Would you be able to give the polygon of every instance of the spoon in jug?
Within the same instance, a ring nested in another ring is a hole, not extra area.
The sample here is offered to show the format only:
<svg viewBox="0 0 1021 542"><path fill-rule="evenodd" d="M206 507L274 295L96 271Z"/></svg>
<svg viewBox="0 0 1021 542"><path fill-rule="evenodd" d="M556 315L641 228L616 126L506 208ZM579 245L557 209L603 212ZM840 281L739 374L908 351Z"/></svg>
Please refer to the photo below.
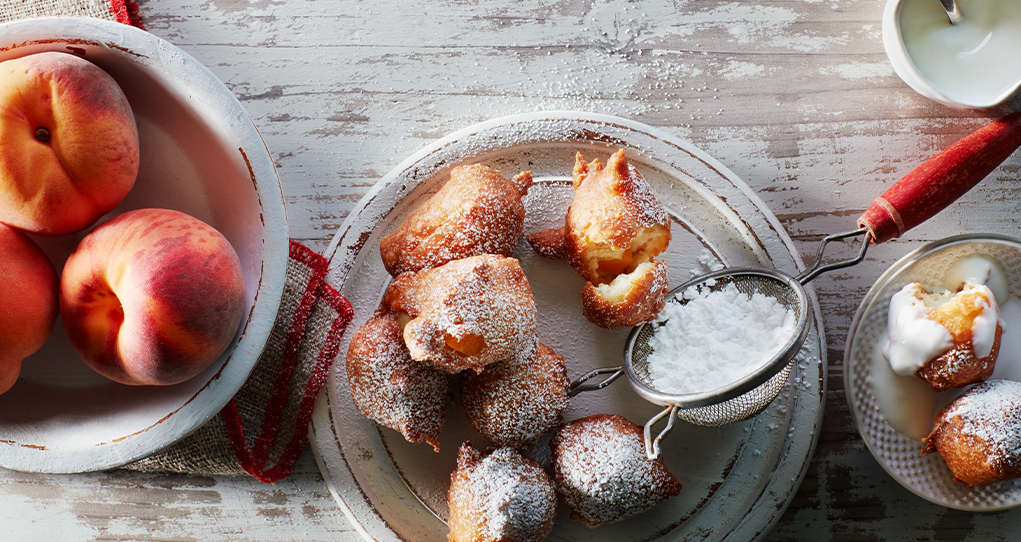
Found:
<svg viewBox="0 0 1021 542"><path fill-rule="evenodd" d="M952 25L956 25L960 23L964 20L964 16L956 0L940 0L940 1L948 16Z"/></svg>

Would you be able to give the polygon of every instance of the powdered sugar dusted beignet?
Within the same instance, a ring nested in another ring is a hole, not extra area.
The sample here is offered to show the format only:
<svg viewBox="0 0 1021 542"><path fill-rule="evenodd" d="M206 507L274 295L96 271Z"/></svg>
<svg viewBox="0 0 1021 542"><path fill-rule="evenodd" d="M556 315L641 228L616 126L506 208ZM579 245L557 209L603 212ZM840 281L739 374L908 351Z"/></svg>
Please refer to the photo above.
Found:
<svg viewBox="0 0 1021 542"><path fill-rule="evenodd" d="M587 164L581 154L577 154L573 174L575 198L567 212L564 227L547 229L527 236L528 242L537 253L551 259L566 258L577 272L588 281L583 292L584 315L595 324L609 328L630 327L651 319L661 310L668 287L664 282L667 272L665 264L653 260L667 248L671 238L669 217L665 208L642 175L629 164L622 149L610 156L605 167L597 159Z"/></svg>
<svg viewBox="0 0 1021 542"><path fill-rule="evenodd" d="M384 266L391 275L435 267L450 261L482 254L498 254L510 256L522 236L525 210L521 200L532 183L530 172L523 172L508 181L500 172L480 164L453 167L448 181L424 204L411 213L395 231L381 239L380 251Z"/></svg>
<svg viewBox="0 0 1021 542"><path fill-rule="evenodd" d="M443 426L448 396L448 378L447 374L413 360L404 344L396 316L386 309L379 309L358 331L352 338L346 358L346 368L353 401L362 414L385 426L398 431L410 442L428 442L439 452L439 439Z"/></svg>
<svg viewBox="0 0 1021 542"><path fill-rule="evenodd" d="M671 237L669 218L664 207L642 175L630 165L622 149L610 157L605 167L597 159L587 164L581 154L577 154L573 174L575 198L567 213L565 240L568 258L573 268L587 280L597 285L611 282L619 275L633 272L639 264L649 262L667 248Z"/></svg>
<svg viewBox="0 0 1021 542"><path fill-rule="evenodd" d="M523 448L531 445L543 434L559 422L561 413L568 404L567 389L570 383L567 376L564 359L544 344L537 343L531 356L488 365L480 375L467 370L460 376L460 393L462 408L469 422L482 436L499 445Z"/></svg>
<svg viewBox="0 0 1021 542"><path fill-rule="evenodd" d="M679 493L682 486L665 466L662 459L648 460L646 453L642 428L619 415L597 414L568 423L557 431L551 443L555 486L572 510L572 520L582 520L589 528L618 521L634 516Z"/></svg>
<svg viewBox="0 0 1021 542"><path fill-rule="evenodd" d="M544 470L534 461L523 456L513 448L501 447L483 454L466 442L459 450L456 469L452 474L447 496L450 513L448 541L453 542L540 542L551 532L555 519L556 497L552 482Z"/></svg>
<svg viewBox="0 0 1021 542"><path fill-rule="evenodd" d="M997 482L1021 477L1021 383L1005 380L991 380L974 386L942 409L935 419L935 425L930 435L922 441L926 443L922 453L938 452L954 474L955 481L963 482L970 487L981 487Z"/></svg>
<svg viewBox="0 0 1021 542"><path fill-rule="evenodd" d="M404 341L413 359L430 364L450 374L469 368L479 373L488 364L512 359L519 355L528 355L535 342L536 304L527 279L517 259L494 255L481 255L450 262L438 267L418 272L403 273L395 278L384 295L384 304L397 314L402 325Z"/></svg>

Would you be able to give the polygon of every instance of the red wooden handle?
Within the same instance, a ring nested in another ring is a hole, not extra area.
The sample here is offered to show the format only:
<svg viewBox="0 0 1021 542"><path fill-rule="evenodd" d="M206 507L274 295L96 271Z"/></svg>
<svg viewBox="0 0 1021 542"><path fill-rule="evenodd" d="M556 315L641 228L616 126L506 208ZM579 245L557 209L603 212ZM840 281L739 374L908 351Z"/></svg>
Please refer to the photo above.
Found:
<svg viewBox="0 0 1021 542"><path fill-rule="evenodd" d="M989 174L1021 145L1021 110L999 119L967 136L923 163L901 179L874 201L858 220L858 226L867 228L873 242L877 244L899 236L930 218L959 198Z"/></svg>

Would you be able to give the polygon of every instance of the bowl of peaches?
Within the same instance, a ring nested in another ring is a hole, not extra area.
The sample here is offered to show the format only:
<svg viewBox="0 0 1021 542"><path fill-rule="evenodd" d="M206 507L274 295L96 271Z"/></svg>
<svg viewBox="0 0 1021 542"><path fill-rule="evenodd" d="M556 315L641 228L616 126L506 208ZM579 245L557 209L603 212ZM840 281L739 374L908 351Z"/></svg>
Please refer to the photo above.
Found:
<svg viewBox="0 0 1021 542"><path fill-rule="evenodd" d="M21 471L63 473L110 469L143 458L179 440L213 417L236 393L257 362L272 329L285 282L288 243L281 188L270 154L251 119L228 89L209 70L173 45L134 27L95 19L48 18L0 24L0 205L0 466Z"/></svg>

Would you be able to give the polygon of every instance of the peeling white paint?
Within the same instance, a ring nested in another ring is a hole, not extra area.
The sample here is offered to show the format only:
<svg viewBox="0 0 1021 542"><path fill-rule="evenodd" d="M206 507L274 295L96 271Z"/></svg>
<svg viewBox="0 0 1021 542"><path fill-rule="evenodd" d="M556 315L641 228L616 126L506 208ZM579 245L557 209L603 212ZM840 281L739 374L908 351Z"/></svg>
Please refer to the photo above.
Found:
<svg viewBox="0 0 1021 542"><path fill-rule="evenodd" d="M892 76L894 73L892 66L887 62L881 63L861 63L843 64L822 70L824 75L836 75L845 79L853 80Z"/></svg>

